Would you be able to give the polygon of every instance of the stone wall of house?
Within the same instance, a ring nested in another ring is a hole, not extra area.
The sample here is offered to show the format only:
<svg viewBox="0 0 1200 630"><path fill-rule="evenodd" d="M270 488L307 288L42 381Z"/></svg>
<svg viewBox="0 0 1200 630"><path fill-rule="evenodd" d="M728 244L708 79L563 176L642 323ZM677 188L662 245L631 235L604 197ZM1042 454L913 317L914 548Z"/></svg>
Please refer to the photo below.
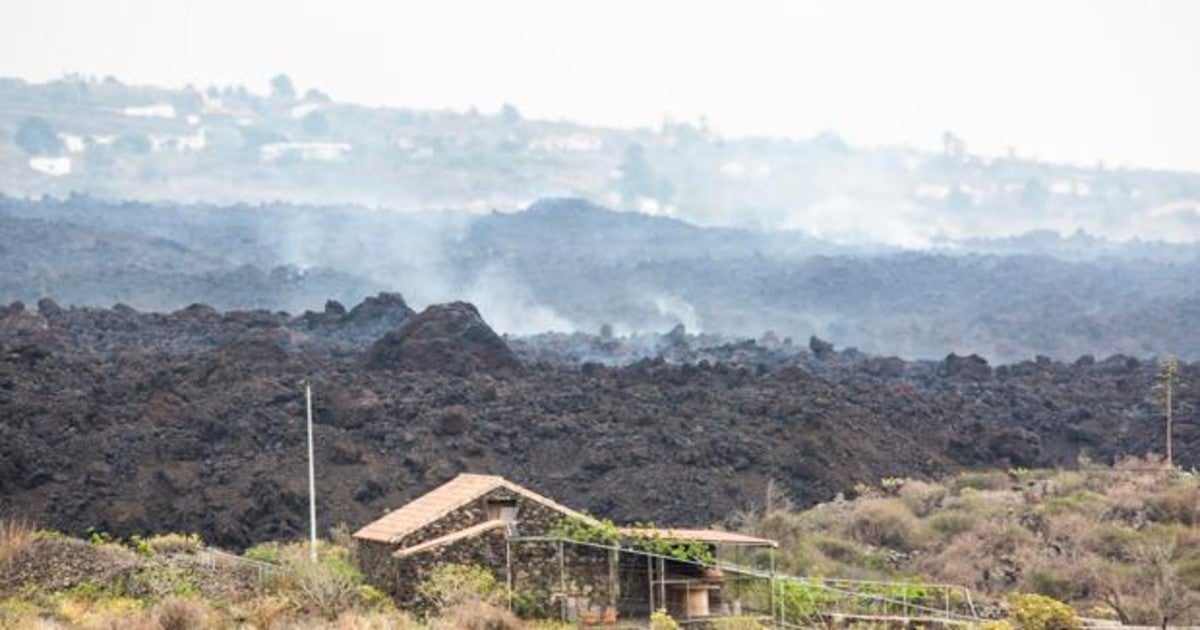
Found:
<svg viewBox="0 0 1200 630"><path fill-rule="evenodd" d="M564 542L561 547L554 541L519 541L513 543L510 550L513 576L513 587L518 596L556 617L565 609L568 617L573 618L581 611L598 609L617 604L620 594L620 576L618 558L609 550Z"/></svg>

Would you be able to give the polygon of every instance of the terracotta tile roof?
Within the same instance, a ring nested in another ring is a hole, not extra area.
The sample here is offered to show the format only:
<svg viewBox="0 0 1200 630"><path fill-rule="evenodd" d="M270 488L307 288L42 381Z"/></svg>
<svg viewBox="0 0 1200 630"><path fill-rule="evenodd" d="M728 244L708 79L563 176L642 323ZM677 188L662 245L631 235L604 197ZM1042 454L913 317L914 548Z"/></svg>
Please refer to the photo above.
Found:
<svg viewBox="0 0 1200 630"><path fill-rule="evenodd" d="M463 473L441 486L358 530L353 536L360 539L389 543L399 543L402 538L434 522L447 514L496 489L505 488L530 500L538 502L567 516L586 518L584 515L498 476Z"/></svg>
<svg viewBox="0 0 1200 630"><path fill-rule="evenodd" d="M655 536L673 540L695 541L715 545L746 546L763 546L778 547L777 541L732 532L707 529L661 528L631 527L621 527L620 531L623 535L632 536Z"/></svg>
<svg viewBox="0 0 1200 630"><path fill-rule="evenodd" d="M429 540L410 547L400 549L391 554L396 558L404 558L437 547L482 534L505 526L505 521L498 519L493 519L461 530L450 533L441 537Z"/></svg>

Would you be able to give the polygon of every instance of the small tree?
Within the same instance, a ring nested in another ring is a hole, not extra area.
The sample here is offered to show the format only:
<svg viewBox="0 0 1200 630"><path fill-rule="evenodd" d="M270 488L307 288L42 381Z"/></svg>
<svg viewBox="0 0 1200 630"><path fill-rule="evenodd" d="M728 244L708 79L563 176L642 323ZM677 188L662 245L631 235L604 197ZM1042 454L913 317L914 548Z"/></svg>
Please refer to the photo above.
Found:
<svg viewBox="0 0 1200 630"><path fill-rule="evenodd" d="M1174 355L1169 355L1160 362L1160 370L1156 377L1156 383L1152 391L1154 401L1164 412L1166 425L1165 430L1166 435L1165 444L1167 465L1173 468L1173 443L1172 439L1174 398L1178 377L1178 361Z"/></svg>
<svg viewBox="0 0 1200 630"><path fill-rule="evenodd" d="M301 124L306 133L312 136L322 136L328 133L330 128L329 122L326 116L319 111L313 111L303 117Z"/></svg>
<svg viewBox="0 0 1200 630"><path fill-rule="evenodd" d="M295 88L291 79L287 74L281 73L271 79L272 97L284 100L291 100L295 98L296 94Z"/></svg>
<svg viewBox="0 0 1200 630"><path fill-rule="evenodd" d="M1196 601L1191 594L1190 590L1180 577L1174 562L1177 549L1177 540L1171 539L1142 545L1136 552L1137 559L1147 570L1147 578L1142 587L1149 600L1158 611L1158 621L1161 628L1165 630L1171 622L1176 621L1196 605Z"/></svg>
<svg viewBox="0 0 1200 630"><path fill-rule="evenodd" d="M51 125L45 118L35 116L25 119L19 126L14 139L17 145L30 154L38 155L55 154L61 152L63 144Z"/></svg>

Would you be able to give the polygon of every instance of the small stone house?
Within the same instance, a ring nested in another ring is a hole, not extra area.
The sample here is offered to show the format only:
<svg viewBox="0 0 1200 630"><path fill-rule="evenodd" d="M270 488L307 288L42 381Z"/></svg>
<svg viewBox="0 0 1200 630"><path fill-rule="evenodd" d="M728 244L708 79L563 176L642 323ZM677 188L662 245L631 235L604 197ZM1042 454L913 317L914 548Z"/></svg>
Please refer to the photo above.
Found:
<svg viewBox="0 0 1200 630"><path fill-rule="evenodd" d="M652 557L631 550L559 540L551 535L556 524L566 518L592 518L496 475L461 474L441 486L358 530L354 535L358 542L360 563L369 581L393 595L400 603L417 603L416 587L431 569L444 563L471 564L490 568L510 594L548 614L572 617L609 608L626 619L647 616L651 611L663 607L682 618L706 618L730 607L721 597L721 572L690 563ZM650 534L661 538L685 540L717 547L775 547L774 541L729 532L697 529L621 529L622 534L632 537Z"/></svg>

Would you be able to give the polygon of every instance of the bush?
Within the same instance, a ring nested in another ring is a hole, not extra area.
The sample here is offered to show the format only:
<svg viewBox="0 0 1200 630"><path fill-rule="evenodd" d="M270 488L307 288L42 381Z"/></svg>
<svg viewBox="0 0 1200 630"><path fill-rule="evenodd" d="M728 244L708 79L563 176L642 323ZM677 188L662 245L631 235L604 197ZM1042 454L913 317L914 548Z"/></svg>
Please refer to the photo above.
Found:
<svg viewBox="0 0 1200 630"><path fill-rule="evenodd" d="M292 604L285 598L277 596L258 597L242 607L241 610L245 611L240 617L239 621L245 621L258 630L272 630L281 625L285 617L291 612Z"/></svg>
<svg viewBox="0 0 1200 630"><path fill-rule="evenodd" d="M395 604L390 596L371 585L367 584L363 584L358 587L358 595L362 606L369 610L380 612L395 612Z"/></svg>
<svg viewBox="0 0 1200 630"><path fill-rule="evenodd" d="M363 581L361 573L347 559L347 552L340 548L327 545L322 546L316 563L311 560L307 544L295 544L279 550L282 567L277 578L281 591L289 593L301 607L331 620L335 619L340 612L352 608L361 603L362 597L359 588Z"/></svg>
<svg viewBox="0 0 1200 630"><path fill-rule="evenodd" d="M14 137L14 142L28 153L35 155L50 155L60 153L63 148L63 143L49 122L44 118L36 116L24 119L18 128Z"/></svg>
<svg viewBox="0 0 1200 630"><path fill-rule="evenodd" d="M947 489L942 485L915 480L906 480L898 492L899 498L910 511L917 516L922 517L927 516L937 508L948 493Z"/></svg>
<svg viewBox="0 0 1200 630"><path fill-rule="evenodd" d="M1200 486L1188 483L1177 483L1149 497L1146 503L1149 519L1160 522L1174 522L1189 526L1200 525Z"/></svg>
<svg viewBox="0 0 1200 630"><path fill-rule="evenodd" d="M142 624L145 601L131 598L111 595L98 588L89 587L82 589L74 589L70 592L54 596L52 600L54 616L71 626L82 627L118 627L118 620L126 627L135 627Z"/></svg>
<svg viewBox="0 0 1200 630"><path fill-rule="evenodd" d="M466 600L449 607L430 623L431 630L518 630L523 627L521 621L508 610L480 600Z"/></svg>
<svg viewBox="0 0 1200 630"><path fill-rule="evenodd" d="M1010 609L1010 615L1020 630L1081 630L1083 626L1079 618L1073 609L1059 601L1045 596L1033 594L1013 594L1008 597Z"/></svg>
<svg viewBox="0 0 1200 630"><path fill-rule="evenodd" d="M428 607L436 611L442 611L461 604L472 602L496 603L499 591L495 576L487 569L476 565L444 564L433 569L417 587L417 593Z"/></svg>
<svg viewBox="0 0 1200 630"><path fill-rule="evenodd" d="M511 608L519 617L527 619L535 619L550 616L551 612L547 606L551 599L549 593L543 591L522 589L512 593Z"/></svg>
<svg viewBox="0 0 1200 630"><path fill-rule="evenodd" d="M189 597L201 595L198 588L187 573L178 567L167 565L158 565L149 567L134 574L128 585L130 592L139 596L149 597L156 599L170 596Z"/></svg>
<svg viewBox="0 0 1200 630"><path fill-rule="evenodd" d="M1043 561L1026 569L1021 580L1026 588L1035 593L1059 600L1070 600L1077 596L1084 585L1071 574L1068 568L1063 566L1063 563L1054 563L1050 561Z"/></svg>
<svg viewBox="0 0 1200 630"><path fill-rule="evenodd" d="M151 617L162 630L205 630L220 625L221 619L219 613L212 608L208 603L200 599L172 597L167 599L153 608L151 612Z"/></svg>
<svg viewBox="0 0 1200 630"><path fill-rule="evenodd" d="M680 630L678 623L669 615L665 609L659 609L652 614L650 620L650 630Z"/></svg>
<svg viewBox="0 0 1200 630"><path fill-rule="evenodd" d="M969 512L959 511L948 511L932 515L927 522L931 529L946 538L951 538L972 530L978 522L978 518Z"/></svg>
<svg viewBox="0 0 1200 630"><path fill-rule="evenodd" d="M1011 484L1008 475L999 471L987 471L985 472L969 472L960 474L952 480L952 490L960 493L965 489L970 489L978 491L991 490L1005 490L1010 488Z"/></svg>
<svg viewBox="0 0 1200 630"><path fill-rule="evenodd" d="M916 548L921 541L919 522L903 503L895 499L866 499L861 501L855 507L850 517L849 532L851 536L863 543L887 547L899 550L910 550Z"/></svg>
<svg viewBox="0 0 1200 630"><path fill-rule="evenodd" d="M281 549L279 543L264 543L247 548L242 554L245 558L262 562L275 563L279 562L281 553Z"/></svg>
<svg viewBox="0 0 1200 630"><path fill-rule="evenodd" d="M201 538L198 534L167 533L150 537L144 540L146 544L157 553L170 554L195 553L201 549L203 545Z"/></svg>
<svg viewBox="0 0 1200 630"><path fill-rule="evenodd" d="M40 616L40 607L24 598L8 598L0 601L0 627L9 628L31 627Z"/></svg>

